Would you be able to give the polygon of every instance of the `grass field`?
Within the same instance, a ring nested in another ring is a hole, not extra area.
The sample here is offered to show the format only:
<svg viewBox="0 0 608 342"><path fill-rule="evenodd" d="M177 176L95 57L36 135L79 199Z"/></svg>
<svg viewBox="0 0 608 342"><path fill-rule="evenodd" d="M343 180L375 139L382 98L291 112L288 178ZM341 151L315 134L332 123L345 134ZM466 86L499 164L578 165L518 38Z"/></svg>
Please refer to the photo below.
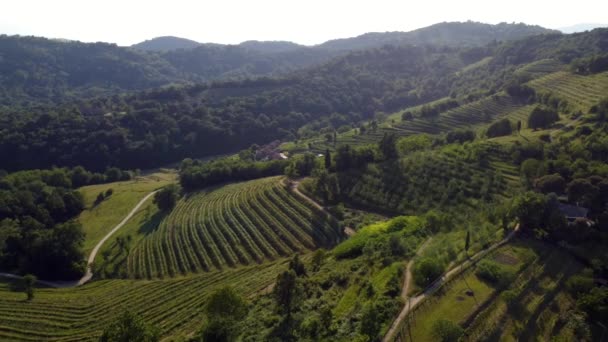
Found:
<svg viewBox="0 0 608 342"><path fill-rule="evenodd" d="M177 174L173 173L156 173L151 175L143 177L138 177L133 180L88 186L83 187L79 189L84 196L86 208L80 215L78 220L83 226L86 237L84 247L84 251L88 254L94 247L100 239L125 217L142 198L149 193L170 183L176 182ZM93 205L100 192L105 192L109 189L113 189L113 193L110 197L97 205Z"/></svg>
<svg viewBox="0 0 608 342"><path fill-rule="evenodd" d="M342 237L337 224L288 191L281 182L281 177L273 177L251 181L225 185L190 194L181 200L169 215L161 219L156 213L150 218L154 222L161 221L158 225L145 224L138 230L143 236L129 253L126 267L128 276L135 278L160 278L195 272L215 270L261 262L322 247L330 247L339 242Z"/></svg>
<svg viewBox="0 0 608 342"><path fill-rule="evenodd" d="M128 310L142 316L145 321L160 329L162 336L176 339L190 335L200 329L203 319L202 308L208 295L215 289L227 285L232 286L245 297L249 297L265 288L274 281L276 275L286 267L286 260L280 259L273 262L219 272L215 271L192 277L150 281L118 280L97 281L77 288L61 289L37 288L33 301L27 302L23 293L11 291L10 283L0 281L0 340L9 341L90 341L97 340L102 331L110 321L124 310Z"/></svg>

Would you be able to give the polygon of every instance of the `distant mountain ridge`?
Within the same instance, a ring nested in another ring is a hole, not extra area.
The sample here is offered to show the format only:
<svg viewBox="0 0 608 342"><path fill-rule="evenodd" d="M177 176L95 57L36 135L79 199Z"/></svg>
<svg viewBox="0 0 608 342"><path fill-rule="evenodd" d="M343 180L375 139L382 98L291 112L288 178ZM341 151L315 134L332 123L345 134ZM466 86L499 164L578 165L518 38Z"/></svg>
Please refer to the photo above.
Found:
<svg viewBox="0 0 608 342"><path fill-rule="evenodd" d="M292 51L301 48L317 48L333 50L352 50L379 47L383 45L424 44L447 45L451 46L464 44L476 45L485 44L493 40L501 41L518 39L537 34L556 33L560 31L544 28L537 25L529 25L522 23L500 23L495 25L468 21L466 22L443 22L411 31L377 32L370 32L354 37L333 39L317 45L307 46L288 41L264 41L250 40L235 45L256 51L268 53L276 53ZM150 51L164 51L193 48L203 45L224 46L234 46L225 44L211 43L201 43L188 39L170 36L154 38L132 45L133 48Z"/></svg>
<svg viewBox="0 0 608 342"><path fill-rule="evenodd" d="M532 35L554 33L560 32L534 25L501 23L495 25L469 21L467 22L444 22L407 32L376 32L368 33L352 38L331 40L316 46L322 48L336 50L346 50L363 49L387 45L403 45L407 44L418 45L446 45L450 46L463 45L483 45L495 40L499 41L516 40Z"/></svg>
<svg viewBox="0 0 608 342"><path fill-rule="evenodd" d="M76 98L109 95L160 87L175 83L201 83L220 80L231 80L264 76L273 76L325 63L334 58L346 55L352 51L379 48L385 46L416 45L483 46L493 41L514 40L533 35L560 32L523 24L503 24L493 25L471 22L458 23L442 23L409 32L369 33L358 37L334 40L315 46L305 46L283 41L247 41L238 45L204 44L178 37L161 37L137 44L132 47L120 47L115 44L101 43L86 43L64 40L59 41L45 38L0 35L0 107L18 104L26 107L38 103L51 103L64 102Z"/></svg>
<svg viewBox="0 0 608 342"><path fill-rule="evenodd" d="M582 32L592 30L596 28L604 28L608 27L608 24L590 23L580 23L573 25L559 28L558 30L562 32L567 34L572 33Z"/></svg>

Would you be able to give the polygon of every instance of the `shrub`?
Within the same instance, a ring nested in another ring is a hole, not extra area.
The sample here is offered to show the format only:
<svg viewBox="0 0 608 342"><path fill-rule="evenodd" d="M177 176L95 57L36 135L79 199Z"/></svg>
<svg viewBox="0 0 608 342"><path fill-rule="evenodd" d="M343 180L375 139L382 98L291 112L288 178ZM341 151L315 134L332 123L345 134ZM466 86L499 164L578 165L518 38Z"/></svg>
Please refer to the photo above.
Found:
<svg viewBox="0 0 608 342"><path fill-rule="evenodd" d="M433 331L433 335L440 341L445 342L453 342L458 341L461 336L463 335L464 331L459 325L451 321L443 319L441 319L434 322L432 327Z"/></svg>
<svg viewBox="0 0 608 342"><path fill-rule="evenodd" d="M444 266L437 260L432 258L424 258L414 264L415 268L414 273L414 279L416 284L421 287L425 287L429 285L434 281L440 276L441 276L444 270Z"/></svg>
<svg viewBox="0 0 608 342"><path fill-rule="evenodd" d="M528 119L528 127L535 129L540 129L549 127L550 125L559 120L559 116L556 111L547 107L537 106L531 113Z"/></svg>
<svg viewBox="0 0 608 342"><path fill-rule="evenodd" d="M535 181L535 188L539 191L546 194L554 192L552 193L560 194L564 192L566 185L565 179L559 174L555 173L550 175L543 176L539 178Z"/></svg>
<svg viewBox="0 0 608 342"><path fill-rule="evenodd" d="M496 137L510 135L512 134L512 125L510 121L509 120L505 118L491 124L488 129L486 133L487 137Z"/></svg>
<svg viewBox="0 0 608 342"><path fill-rule="evenodd" d="M480 278L494 285L501 287L507 286L513 278L513 273L507 270L495 262L490 260L485 259L477 264L476 275Z"/></svg>

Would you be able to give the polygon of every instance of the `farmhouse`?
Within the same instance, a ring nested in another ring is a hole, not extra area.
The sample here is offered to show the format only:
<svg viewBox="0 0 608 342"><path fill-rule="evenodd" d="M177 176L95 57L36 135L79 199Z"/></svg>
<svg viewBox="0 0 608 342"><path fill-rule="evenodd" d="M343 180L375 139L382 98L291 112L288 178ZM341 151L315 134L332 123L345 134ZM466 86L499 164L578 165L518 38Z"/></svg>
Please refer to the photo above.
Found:
<svg viewBox="0 0 608 342"><path fill-rule="evenodd" d="M561 203L559 205L559 209L566 217L569 223L573 223L578 219L582 219L587 220L588 209L583 207Z"/></svg>

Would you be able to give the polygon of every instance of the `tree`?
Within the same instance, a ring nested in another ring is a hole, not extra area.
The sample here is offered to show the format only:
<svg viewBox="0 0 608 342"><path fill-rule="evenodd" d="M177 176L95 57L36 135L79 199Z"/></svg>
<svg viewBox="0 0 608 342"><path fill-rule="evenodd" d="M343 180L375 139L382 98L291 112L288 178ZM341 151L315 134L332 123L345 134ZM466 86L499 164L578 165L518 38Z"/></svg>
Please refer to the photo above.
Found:
<svg viewBox="0 0 608 342"><path fill-rule="evenodd" d="M537 190L545 194L552 193L560 194L564 192L566 185L565 179L559 174L555 173L556 174L546 175L541 177L536 180L534 185Z"/></svg>
<svg viewBox="0 0 608 342"><path fill-rule="evenodd" d="M27 296L27 300L29 301L33 300L34 296L35 286L37 279L34 275L28 274L23 277L22 281L23 285L23 289Z"/></svg>
<svg viewBox="0 0 608 342"><path fill-rule="evenodd" d="M575 179L567 185L567 192L569 201L576 203L577 202L584 200L588 202L595 197L593 196L598 192L598 188L593 185L589 180L585 179Z"/></svg>
<svg viewBox="0 0 608 342"><path fill-rule="evenodd" d="M243 298L231 287L223 287L211 294L206 305L204 310L207 318L207 322L203 327L201 331L201 337L203 341L234 341L239 334L235 328L238 324L247 314L247 305Z"/></svg>
<svg viewBox="0 0 608 342"><path fill-rule="evenodd" d="M158 207L162 211L168 211L172 209L176 204L178 200L180 190L178 186L173 184L167 186L155 193L154 198L154 202Z"/></svg>
<svg viewBox="0 0 608 342"><path fill-rule="evenodd" d="M326 152L324 157L325 159L325 169L329 170L331 167L331 157L330 150L328 149L326 149Z"/></svg>
<svg viewBox="0 0 608 342"><path fill-rule="evenodd" d="M299 258L299 254L295 254L289 263L289 269L294 271L295 272L297 276L305 276L306 274L306 270L304 265Z"/></svg>
<svg viewBox="0 0 608 342"><path fill-rule="evenodd" d="M471 231L467 230L465 241L465 251L468 256L468 251L470 247L470 232Z"/></svg>
<svg viewBox="0 0 608 342"><path fill-rule="evenodd" d="M431 258L424 258L414 264L415 269L414 274L414 279L417 285L424 287L428 286L440 276L443 272L443 267L439 261L435 259Z"/></svg>
<svg viewBox="0 0 608 342"><path fill-rule="evenodd" d="M298 298L297 289L297 277L296 273L292 270L288 270L278 274L273 293L276 300L277 304L278 311L290 316L293 309Z"/></svg>
<svg viewBox="0 0 608 342"><path fill-rule="evenodd" d="M385 133L379 143L379 148L382 153L386 159L395 159L398 155L396 143L397 142L397 138L396 134L392 133L388 134Z"/></svg>
<svg viewBox="0 0 608 342"><path fill-rule="evenodd" d="M125 311L113 321L104 331L100 339L101 342L152 342L159 341L159 331L155 328L145 323L140 316L133 314L129 311Z"/></svg>
<svg viewBox="0 0 608 342"><path fill-rule="evenodd" d="M542 106L537 106L531 113L528 119L528 127L529 127L535 130L540 128L543 129L548 127L555 122L559 120L559 116L556 111L550 108Z"/></svg>
<svg viewBox="0 0 608 342"><path fill-rule="evenodd" d="M490 125L486 133L487 137L496 137L510 135L512 134L512 125L510 121L508 119L504 118Z"/></svg>
<svg viewBox="0 0 608 342"><path fill-rule="evenodd" d="M413 113L409 111L405 111L407 112L402 113L401 118L402 121L410 121L414 119Z"/></svg>
<svg viewBox="0 0 608 342"><path fill-rule="evenodd" d="M522 127L522 123L521 120L518 120L517 125L517 131L519 135L520 132Z"/></svg>
<svg viewBox="0 0 608 342"><path fill-rule="evenodd" d="M534 179L540 177L544 172L544 167L543 163L536 159L529 158L522 163L520 168L525 180L527 185L530 186L533 184Z"/></svg>
<svg viewBox="0 0 608 342"><path fill-rule="evenodd" d="M380 329L379 319L380 319L378 309L374 303L368 301L363 308L361 316L361 321L360 330L361 334L366 335L370 338L371 342L372 341L376 340Z"/></svg>
<svg viewBox="0 0 608 342"><path fill-rule="evenodd" d="M446 342L456 342L463 335L464 331L459 325L449 320L441 319L434 322L432 328L433 334L439 341Z"/></svg>
<svg viewBox="0 0 608 342"><path fill-rule="evenodd" d="M293 180L297 179L300 175L296 166L295 163L292 162L286 167L284 172L285 176L287 176L289 180Z"/></svg>
<svg viewBox="0 0 608 342"><path fill-rule="evenodd" d="M325 258L326 254L326 251L322 248L316 250L313 254L312 261L311 260L312 270L313 272L317 272L321 267Z"/></svg>
<svg viewBox="0 0 608 342"><path fill-rule="evenodd" d="M541 227L546 203L546 198L541 194L530 192L526 192L526 193L516 198L513 203L512 210L513 215L518 218L521 230L529 230Z"/></svg>

